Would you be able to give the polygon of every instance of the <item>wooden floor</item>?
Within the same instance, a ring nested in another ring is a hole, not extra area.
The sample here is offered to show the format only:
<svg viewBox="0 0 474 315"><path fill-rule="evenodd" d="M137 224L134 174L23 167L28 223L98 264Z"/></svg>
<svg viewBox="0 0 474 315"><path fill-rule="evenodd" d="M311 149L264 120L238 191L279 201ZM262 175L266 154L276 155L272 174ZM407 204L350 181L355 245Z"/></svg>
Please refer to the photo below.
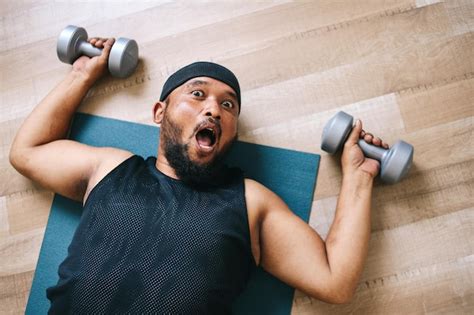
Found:
<svg viewBox="0 0 474 315"><path fill-rule="evenodd" d="M141 2L58 2L39 0L1 0L0 59L0 144L0 313L22 313L25 307L52 200L53 194L19 175L8 163L8 154L12 140L21 123L37 104L71 68L57 60L55 48L58 33L68 24L84 26L91 36L129 37L138 40L142 61L133 77L123 80L109 78L100 82L85 99L79 111L152 125L152 106L158 98L165 79L179 67L197 60L209 60L223 64L235 72L241 82L243 106L240 122L240 140L322 154L310 223L324 239L332 221L341 181L340 162L320 150L320 137L323 125L336 111L343 110L363 120L365 128L390 143L400 138L415 145L415 164L408 178L397 185L385 186L377 182L374 191L372 230L368 260L353 302L346 305L330 305L310 298L300 292L295 293L292 314L474 314L474 217L473 204L474 164L473 125L474 103L474 1L399 0L307 1L174 3L169 1Z"/></svg>

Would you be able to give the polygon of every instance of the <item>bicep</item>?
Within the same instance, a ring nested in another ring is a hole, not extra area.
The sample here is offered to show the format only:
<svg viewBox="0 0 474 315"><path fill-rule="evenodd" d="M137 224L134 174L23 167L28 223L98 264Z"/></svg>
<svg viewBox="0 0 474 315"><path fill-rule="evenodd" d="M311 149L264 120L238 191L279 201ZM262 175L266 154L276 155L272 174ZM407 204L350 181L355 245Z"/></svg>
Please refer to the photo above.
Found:
<svg viewBox="0 0 474 315"><path fill-rule="evenodd" d="M38 146L24 149L15 154L15 162L11 162L19 172L38 183L44 187L62 195L77 201L82 201L90 178L95 170L103 159L105 148L100 148L91 146L70 140L58 140Z"/></svg>
<svg viewBox="0 0 474 315"><path fill-rule="evenodd" d="M262 188L262 198L265 209L260 229L261 264L264 269L289 285L321 300L330 301L333 290L330 270L327 258L325 243L313 228L292 212L282 199L266 188Z"/></svg>

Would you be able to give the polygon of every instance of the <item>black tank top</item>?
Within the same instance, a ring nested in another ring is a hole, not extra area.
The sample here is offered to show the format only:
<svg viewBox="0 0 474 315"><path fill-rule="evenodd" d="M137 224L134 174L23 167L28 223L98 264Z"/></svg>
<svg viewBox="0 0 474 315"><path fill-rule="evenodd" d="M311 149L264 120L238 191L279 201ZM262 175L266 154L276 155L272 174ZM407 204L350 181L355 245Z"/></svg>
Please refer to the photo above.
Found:
<svg viewBox="0 0 474 315"><path fill-rule="evenodd" d="M251 250L249 228L245 198L243 171L234 168L231 180L220 187L198 190L160 172L155 165L157 158L134 155L123 162L104 177L92 190L85 204L80 222L68 248L68 255L59 267L59 280L57 284L47 289L47 296L51 303L49 313L60 314L151 314L220 314L231 313L231 304L244 288L255 263Z"/></svg>

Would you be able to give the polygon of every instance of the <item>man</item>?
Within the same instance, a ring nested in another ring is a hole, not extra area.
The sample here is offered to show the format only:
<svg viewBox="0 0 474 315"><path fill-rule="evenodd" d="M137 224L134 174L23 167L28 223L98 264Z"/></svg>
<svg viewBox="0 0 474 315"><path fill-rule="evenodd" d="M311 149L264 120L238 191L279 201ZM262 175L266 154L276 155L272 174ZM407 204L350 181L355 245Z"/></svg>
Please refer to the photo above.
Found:
<svg viewBox="0 0 474 315"><path fill-rule="evenodd" d="M180 69L166 81L159 101L154 106L153 119L161 128L158 156L145 159L125 150L108 147L93 147L65 139L72 116L90 87L105 73L108 56L114 40L94 38L89 43L103 49L102 56L91 58L82 56L73 65L71 73L47 95L26 119L15 138L10 151L10 163L22 174L60 194L83 203L84 210L66 258L60 266L58 283L46 291L51 303L51 313L229 313L232 302L244 288L251 268L260 266L281 280L315 298L331 303L347 303L354 294L366 257L370 231L370 204L373 181L379 170L379 162L364 157L357 143L359 136L378 146L388 147L385 143L362 130L361 121L357 122L344 146L342 157L343 180L335 218L325 243L311 227L295 215L279 197L258 182L244 177L240 170L227 168L221 161L237 136L237 121L241 109L240 88L237 79L230 70L214 63L197 62Z"/></svg>

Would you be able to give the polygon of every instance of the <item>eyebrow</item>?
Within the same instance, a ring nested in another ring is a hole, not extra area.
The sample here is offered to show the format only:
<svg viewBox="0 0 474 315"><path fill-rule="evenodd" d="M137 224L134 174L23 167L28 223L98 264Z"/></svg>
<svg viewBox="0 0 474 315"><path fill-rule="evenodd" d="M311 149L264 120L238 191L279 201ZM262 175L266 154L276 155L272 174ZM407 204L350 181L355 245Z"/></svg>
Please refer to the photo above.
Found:
<svg viewBox="0 0 474 315"><path fill-rule="evenodd" d="M193 80L191 81L184 86L187 88L204 85L208 85L210 84L206 81L198 80ZM234 98L235 101L237 101L237 97L235 93L230 91L225 91L226 94L233 98ZM239 103L238 105L240 106Z"/></svg>
<svg viewBox="0 0 474 315"><path fill-rule="evenodd" d="M186 84L186 87L192 87L202 85L208 85L208 82L200 80L194 80L190 81L190 82Z"/></svg>

